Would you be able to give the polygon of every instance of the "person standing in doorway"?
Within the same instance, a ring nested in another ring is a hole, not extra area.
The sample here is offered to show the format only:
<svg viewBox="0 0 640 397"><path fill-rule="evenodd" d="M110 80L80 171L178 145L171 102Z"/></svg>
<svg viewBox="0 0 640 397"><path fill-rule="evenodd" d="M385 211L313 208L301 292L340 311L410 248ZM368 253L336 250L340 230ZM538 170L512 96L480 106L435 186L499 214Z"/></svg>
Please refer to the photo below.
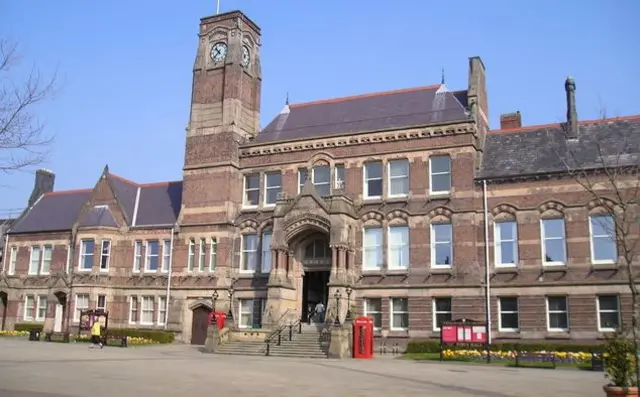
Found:
<svg viewBox="0 0 640 397"><path fill-rule="evenodd" d="M91 328L91 339L92 347L98 347L102 348L103 344L101 340L101 326L100 322L96 319L93 324Z"/></svg>
<svg viewBox="0 0 640 397"><path fill-rule="evenodd" d="M322 323L324 320L324 314L325 308L323 303L321 302L319 302L315 307L315 316L316 322Z"/></svg>

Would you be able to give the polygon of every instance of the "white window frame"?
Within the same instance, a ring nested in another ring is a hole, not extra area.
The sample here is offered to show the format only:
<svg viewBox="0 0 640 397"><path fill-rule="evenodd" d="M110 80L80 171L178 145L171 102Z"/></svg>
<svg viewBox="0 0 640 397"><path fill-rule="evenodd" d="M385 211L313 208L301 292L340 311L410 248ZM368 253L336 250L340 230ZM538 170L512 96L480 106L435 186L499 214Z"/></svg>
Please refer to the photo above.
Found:
<svg viewBox="0 0 640 397"><path fill-rule="evenodd" d="M72 245L68 244L66 246L66 258L65 271L67 274L70 273L71 269L71 246Z"/></svg>
<svg viewBox="0 0 640 397"><path fill-rule="evenodd" d="M133 295L129 297L129 316L128 320L129 324L137 324L140 320L141 316L140 315L140 300L137 296ZM135 320L133 314L133 313L135 313Z"/></svg>
<svg viewBox="0 0 640 397"><path fill-rule="evenodd" d="M405 270L409 269L410 265L410 230L408 225L396 225L387 227L387 258L388 270ZM402 229L406 229L407 240L405 245L392 246L391 242L391 238L392 230L399 230ZM400 264L401 265L392 267L390 258L394 249L401 251ZM408 252L408 256L405 258L401 255L405 250L405 246Z"/></svg>
<svg viewBox="0 0 640 397"><path fill-rule="evenodd" d="M263 206L268 207L276 205L277 197L276 193L276 198L274 202L270 203L268 202L269 190L277 190L279 194L282 190L282 175L281 171L269 171L264 173L263 179L264 183L265 191L263 199ZM275 186L268 186L268 175L280 175L280 184Z"/></svg>
<svg viewBox="0 0 640 397"><path fill-rule="evenodd" d="M37 275L40 270L41 266L43 251L41 246L35 246L35 245L30 247L30 256L28 268L28 275ZM37 263L33 252L37 250L38 254L37 259ZM35 264L35 271L34 268L34 262Z"/></svg>
<svg viewBox="0 0 640 397"><path fill-rule="evenodd" d="M239 273L251 274L256 272L257 263L258 247L258 238L259 238L257 233L250 233L241 235L241 249L240 266ZM255 250L247 250L246 245L247 237L251 236L256 239L256 246ZM250 269L248 259L245 267L245 261L249 253L253 252L254 263L253 264L253 269Z"/></svg>
<svg viewBox="0 0 640 397"><path fill-rule="evenodd" d="M364 316L372 319L374 326L374 331L378 331L382 329L382 298L371 298L364 298ZM380 303L380 310L371 310L369 306L369 302L375 300ZM375 322L375 318L370 314L379 315L380 319L380 323L377 327Z"/></svg>
<svg viewBox="0 0 640 397"><path fill-rule="evenodd" d="M254 299L248 298L242 298L238 300L238 327L244 329L249 328L253 326L254 318ZM250 314L251 324L242 324L243 314ZM250 301L250 311L246 311L244 305Z"/></svg>
<svg viewBox="0 0 640 397"><path fill-rule="evenodd" d="M503 297L498 297L497 301L498 305L498 332L519 332L520 315L519 312L519 298L516 296L501 296ZM502 322L502 314L514 314L517 316L518 324L518 328L513 328L503 327ZM502 299L516 299L516 311L507 310L503 310L502 305Z"/></svg>
<svg viewBox="0 0 640 397"><path fill-rule="evenodd" d="M198 272L204 272L205 270L207 254L206 251L206 239L204 238L200 238L199 242L198 251Z"/></svg>
<svg viewBox="0 0 640 397"><path fill-rule="evenodd" d="M141 296L140 315L140 325L153 325L155 317L155 298L152 296ZM151 302L151 309L145 307L145 302ZM147 314L150 319L149 321L145 321L145 314Z"/></svg>
<svg viewBox="0 0 640 397"><path fill-rule="evenodd" d="M261 238L261 258L260 269L261 273L267 274L270 273L272 264L271 261L271 247L270 249L271 242L271 238L273 237L271 229L262 233ZM265 263L268 263L268 269L266 269ZM263 243L268 239L268 244Z"/></svg>
<svg viewBox="0 0 640 397"><path fill-rule="evenodd" d="M392 198L403 198L409 196L410 186L410 180L409 176L410 172L410 163L408 159L394 159L387 162L387 197ZM392 185L391 181L397 179L405 179L406 181L407 190L406 193L392 194L391 189ZM392 163L406 163L407 169L407 173L404 175L399 175L394 176L391 172L391 167Z"/></svg>
<svg viewBox="0 0 640 397"><path fill-rule="evenodd" d="M570 328L569 304L569 300L567 296L551 295L553 296L545 296L545 306L547 325L547 332L568 332ZM565 303L566 309L565 311L553 311L553 314L560 313L564 313L566 317L567 328L551 328L550 323L550 317L552 313L549 308L549 299L553 298L561 298L565 299Z"/></svg>
<svg viewBox="0 0 640 397"><path fill-rule="evenodd" d="M430 225L430 262L431 268L438 269L449 269L453 267L454 259L454 243L453 238L454 234L452 221L447 223L439 223ZM447 225L450 229L450 238L447 243L451 246L450 251L451 255L450 260L450 264L436 264L436 245L441 245L446 243L444 242L436 242L435 229L436 226L442 226Z"/></svg>
<svg viewBox="0 0 640 397"><path fill-rule="evenodd" d="M36 300L35 315L35 321L40 322L41 322L45 321L48 309L48 303L47 296L38 295ZM40 317L40 313L41 309L44 309L44 315ZM44 307L41 306L44 301Z"/></svg>
<svg viewBox="0 0 640 397"><path fill-rule="evenodd" d="M44 244L41 249L41 257L42 255L40 266L40 275L49 275L51 271L51 268L53 256L53 251L54 247L50 244ZM45 271L45 264L49 265Z"/></svg>
<svg viewBox="0 0 640 397"><path fill-rule="evenodd" d="M429 194L433 196L442 195L447 195L451 193L452 185L452 160L450 156L446 155L434 155L429 158ZM434 175L449 175L449 187L447 190L437 191L434 190L433 185ZM444 158L448 158L449 164L449 172L433 172L432 160L435 158Z"/></svg>
<svg viewBox="0 0 640 397"><path fill-rule="evenodd" d="M432 327L433 331L440 331L440 328L437 323L437 315L442 314L449 313L452 320L453 318L453 297L441 296L443 297L432 297ZM450 304L450 311L438 311L436 302L440 299L449 300Z"/></svg>
<svg viewBox="0 0 640 397"><path fill-rule="evenodd" d="M620 295L608 294L606 295L600 295L596 296L597 320L597 324L598 332L615 332L616 330L615 328L605 327L602 326L600 314L603 313L613 313L613 310L602 310L600 303L600 298L605 297L615 297L617 304L617 309L615 312L617 316L618 322L619 327L622 324L621 317Z"/></svg>
<svg viewBox="0 0 640 397"><path fill-rule="evenodd" d="M333 173L333 191L341 189L345 190L346 178L346 169L344 164L337 164L334 166ZM339 178L339 174L342 173L343 178Z"/></svg>
<svg viewBox="0 0 640 397"><path fill-rule="evenodd" d="M142 252L143 242L137 239L134 243L134 249L133 268L133 272L137 273L141 271L142 267Z"/></svg>
<svg viewBox="0 0 640 397"><path fill-rule="evenodd" d="M407 297L396 297L390 298L389 305L389 310L390 316L389 320L390 330L393 331L407 331L409 328L409 326L405 327L396 327L394 324L394 314L403 314L407 316L407 324L409 324L409 301ZM394 309L394 302L397 300L402 300L406 301L406 306L407 304L406 310L395 312Z"/></svg>
<svg viewBox="0 0 640 397"><path fill-rule="evenodd" d="M82 239L80 243L80 251L79 256L78 271L83 272L91 272L95 264L95 248L96 244L95 240L91 239ZM93 242L94 246L94 250L90 253L85 253L84 250L85 243L90 243L88 242ZM91 268L87 269L83 267L85 260L84 262L85 257L91 257Z"/></svg>
<svg viewBox="0 0 640 397"><path fill-rule="evenodd" d="M216 238L212 238L210 239L209 250L209 271L211 272L215 271L217 258L217 251L218 245L217 240Z"/></svg>
<svg viewBox="0 0 640 397"><path fill-rule="evenodd" d="M589 218L590 252L591 263L595 265L602 264L613 264L617 262L618 256L617 238L616 221L613 216L606 214L600 214L596 215L590 215ZM615 251L615 259L595 260L595 245L594 243L596 239L612 239L613 241ZM594 233L592 221L596 218L607 218L611 219L613 226L612 235L595 235Z"/></svg>
<svg viewBox="0 0 640 397"><path fill-rule="evenodd" d="M566 218L545 218L540 220L541 246L541 258L543 266L566 266L567 258L567 248L566 225ZM562 239L563 243L564 261L554 261L546 262L546 240L558 240ZM555 220L563 220L563 236L560 238L555 237L547 238L545 234L545 221L552 221Z"/></svg>
<svg viewBox="0 0 640 397"><path fill-rule="evenodd" d="M332 191L332 182L331 184L332 178L332 170L330 165L316 165L311 168L311 173L312 171L311 178L312 184L315 188L319 186L323 186L327 185L329 188L328 190L330 195ZM319 168L328 169L329 175L329 180L326 182L316 182L316 169L318 169Z"/></svg>
<svg viewBox="0 0 640 397"><path fill-rule="evenodd" d="M190 240L189 238L188 249L188 259L187 268L188 272L193 272L195 269L195 241L192 237Z"/></svg>
<svg viewBox="0 0 640 397"><path fill-rule="evenodd" d="M104 294L98 294L96 297L96 310L100 310L107 311L107 296ZM104 304L102 305L100 305L100 299L101 297L104 298Z"/></svg>
<svg viewBox="0 0 640 397"><path fill-rule="evenodd" d="M160 271L161 265L160 240L149 240L145 242L145 250L144 271L146 273L152 273ZM150 268L151 262L153 258L156 258L157 268L154 270ZM153 254L150 246L155 243L157 246L157 253Z"/></svg>
<svg viewBox="0 0 640 397"><path fill-rule="evenodd" d="M26 321L34 321L36 317L37 313L36 298L34 295L25 295L24 301L23 314L23 320ZM28 315L28 309L31 308L33 312L31 316ZM29 305L29 299L33 300L31 305Z"/></svg>
<svg viewBox="0 0 640 397"><path fill-rule="evenodd" d="M74 315L73 322L77 324L80 320L80 311L83 310L87 310L89 307L89 301L90 299L89 294L83 293L78 293L80 294L75 294L74 305ZM83 303L83 306L79 306L78 303L80 297L85 298L86 298L86 307Z"/></svg>
<svg viewBox="0 0 640 397"><path fill-rule="evenodd" d="M108 272L110 264L111 242L111 241L107 239L103 239L101 242L100 251L100 271L103 272ZM103 269L103 263L105 260L106 257L106 265ZM106 254L105 252L105 243L107 246Z"/></svg>
<svg viewBox="0 0 640 397"><path fill-rule="evenodd" d="M505 220L501 221L494 221L494 266L498 268L510 268L517 267L519 262L518 231L518 225L516 220ZM514 263L502 263L502 249L503 243L513 243L513 251ZM514 238L511 240L505 240L501 239L500 229L508 223L513 230L512 230Z"/></svg>
<svg viewBox="0 0 640 397"><path fill-rule="evenodd" d="M162 253L161 272L166 273L169 271L170 264L171 260L172 251L171 246L171 241L169 240L162 240Z"/></svg>
<svg viewBox="0 0 640 397"><path fill-rule="evenodd" d="M306 181L306 176L308 175L309 171L308 169L303 167L304 168L298 168L297 172L298 188L298 194L300 194L304 185ZM303 181L302 177L302 173L305 173L305 178Z"/></svg>
<svg viewBox="0 0 640 397"><path fill-rule="evenodd" d="M160 296L158 297L157 308L158 308L157 312L157 316L156 323L161 326L167 324L167 301L166 296Z"/></svg>
<svg viewBox="0 0 640 397"><path fill-rule="evenodd" d="M18 247L14 246L13 245L10 249L9 264L8 271L8 275L13 275L15 272L16 265L17 261Z"/></svg>
<svg viewBox="0 0 640 397"><path fill-rule="evenodd" d="M384 241L381 242L381 245L376 245L366 246L366 232L374 230L379 231L384 240L384 229L380 225L375 227L367 227L362 229L362 253L363 251L362 260L362 271L381 271L383 267L384 257ZM368 249L374 250L381 255L376 255L381 262L372 266L365 261L367 257L366 253Z"/></svg>
<svg viewBox="0 0 640 397"><path fill-rule="evenodd" d="M363 170L363 199L380 199L384 193L384 164L379 160L377 161L372 161L364 163ZM374 196L369 196L369 189L368 189L370 181L377 181L380 180L382 185L380 195ZM368 165L380 165L382 175L378 178L369 178L367 175L368 171Z"/></svg>
<svg viewBox="0 0 640 397"><path fill-rule="evenodd" d="M243 197L242 202L243 208L258 208L260 201L260 173L250 173L243 175ZM258 198L255 204L249 204L247 198L248 192L258 191ZM247 183L250 177L258 177L258 188L247 188Z"/></svg>

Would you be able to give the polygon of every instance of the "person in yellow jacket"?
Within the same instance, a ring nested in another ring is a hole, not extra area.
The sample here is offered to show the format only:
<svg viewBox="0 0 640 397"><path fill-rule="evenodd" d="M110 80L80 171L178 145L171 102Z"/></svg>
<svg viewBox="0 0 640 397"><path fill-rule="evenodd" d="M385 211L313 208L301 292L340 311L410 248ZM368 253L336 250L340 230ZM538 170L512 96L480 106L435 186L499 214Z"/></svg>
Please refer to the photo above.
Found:
<svg viewBox="0 0 640 397"><path fill-rule="evenodd" d="M94 347L99 346L101 349L103 346L101 339L101 326L100 322L96 320L93 324L91 328L91 341Z"/></svg>

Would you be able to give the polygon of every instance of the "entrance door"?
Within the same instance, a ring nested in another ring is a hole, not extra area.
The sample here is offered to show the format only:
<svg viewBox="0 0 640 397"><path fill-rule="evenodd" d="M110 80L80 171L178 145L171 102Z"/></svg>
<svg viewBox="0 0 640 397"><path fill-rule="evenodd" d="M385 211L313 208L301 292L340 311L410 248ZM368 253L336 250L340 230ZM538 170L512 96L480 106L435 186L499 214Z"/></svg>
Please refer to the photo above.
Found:
<svg viewBox="0 0 640 397"><path fill-rule="evenodd" d="M54 326L53 331L56 332L62 332L63 314L63 305L59 303L56 303L55 309Z"/></svg>
<svg viewBox="0 0 640 397"><path fill-rule="evenodd" d="M6 315L7 313L8 298L6 293L0 293L0 314L1 318L0 319L1 322L0 327L1 325L0 330L4 330L5 328Z"/></svg>
<svg viewBox="0 0 640 397"><path fill-rule="evenodd" d="M322 317L314 316L314 311L317 304L322 303L326 311L328 300L328 285L330 273L329 271L307 271L304 276L303 283L302 305L303 311L303 316L302 320L306 322L323 322L324 320L323 315Z"/></svg>
<svg viewBox="0 0 640 397"><path fill-rule="evenodd" d="M211 309L203 306L199 306L193 310L192 331L191 344L196 345L204 345L206 341L208 324L208 319Z"/></svg>

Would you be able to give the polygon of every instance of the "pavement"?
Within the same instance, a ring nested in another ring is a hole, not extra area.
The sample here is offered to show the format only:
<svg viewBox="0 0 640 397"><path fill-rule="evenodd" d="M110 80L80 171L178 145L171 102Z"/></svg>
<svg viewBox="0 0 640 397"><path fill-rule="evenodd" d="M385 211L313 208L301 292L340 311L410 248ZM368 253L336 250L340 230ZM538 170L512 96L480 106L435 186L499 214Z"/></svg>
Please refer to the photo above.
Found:
<svg viewBox="0 0 640 397"><path fill-rule="evenodd" d="M62 344L0 338L0 397L101 397L106 396L135 397L144 395L158 397L182 395L208 395L242 397L252 396L341 397L415 396L462 397L524 397L560 395L564 397L604 397L602 385L606 383L602 372L596 372L561 369L524 369L479 365L449 364L392 359L352 360L306 359L213 355L202 353L195 346L175 345L119 348L89 349L86 344Z"/></svg>

